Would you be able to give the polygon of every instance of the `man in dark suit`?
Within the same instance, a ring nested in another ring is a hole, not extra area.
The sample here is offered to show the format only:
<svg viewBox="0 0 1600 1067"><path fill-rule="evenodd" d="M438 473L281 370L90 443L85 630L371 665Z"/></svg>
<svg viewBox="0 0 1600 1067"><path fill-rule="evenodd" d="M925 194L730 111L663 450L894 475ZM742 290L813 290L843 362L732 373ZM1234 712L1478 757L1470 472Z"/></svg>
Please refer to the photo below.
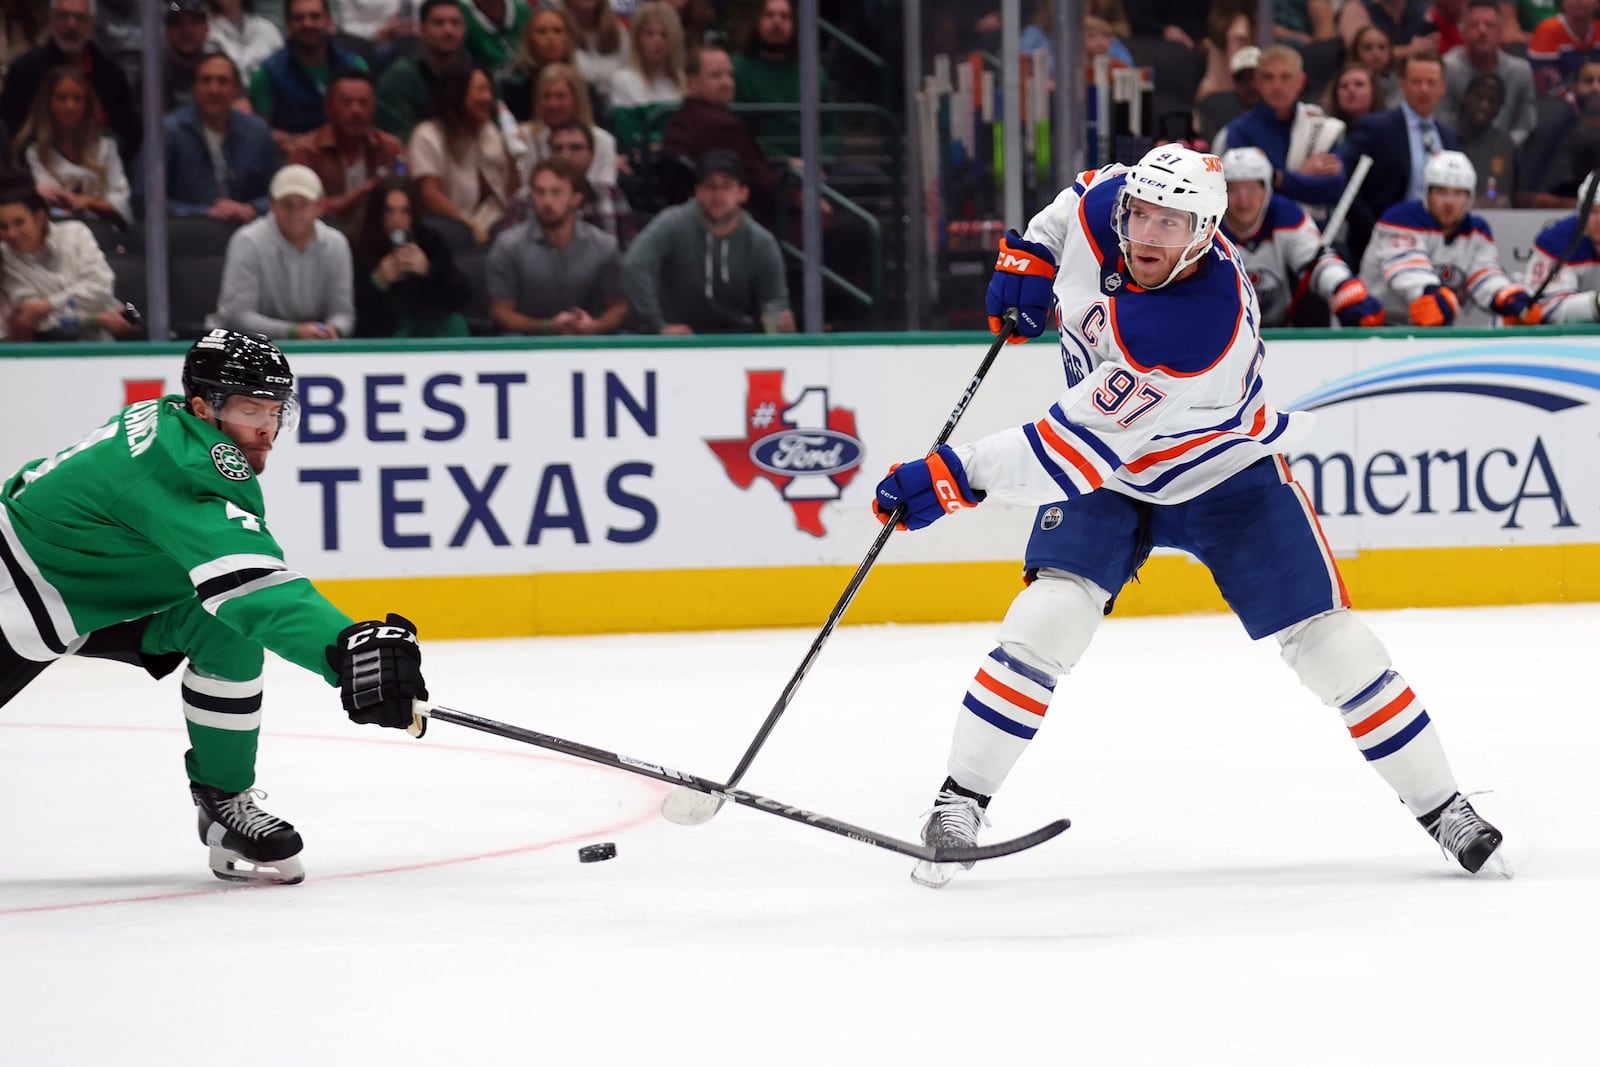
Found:
<svg viewBox="0 0 1600 1067"><path fill-rule="evenodd" d="M134 159L142 138L142 126L135 105L136 98L123 71L93 39L95 18L92 0L52 0L50 6L49 37L41 46L19 56L8 68L0 95L0 118L12 132L19 131L28 118L35 96L50 68L66 64L83 72L94 89L101 114L97 117L116 139L124 162Z"/></svg>
<svg viewBox="0 0 1600 1067"><path fill-rule="evenodd" d="M1405 200L1423 198L1422 174L1425 161L1438 151L1457 149L1455 130L1438 122L1433 116L1446 91L1441 60L1435 52L1419 50L1407 57L1402 70L1400 87L1403 99L1400 106L1362 118L1348 135L1343 152L1345 171L1352 174L1357 159L1365 153L1374 162L1350 211L1346 238L1353 262L1359 262L1377 219L1390 207Z"/></svg>

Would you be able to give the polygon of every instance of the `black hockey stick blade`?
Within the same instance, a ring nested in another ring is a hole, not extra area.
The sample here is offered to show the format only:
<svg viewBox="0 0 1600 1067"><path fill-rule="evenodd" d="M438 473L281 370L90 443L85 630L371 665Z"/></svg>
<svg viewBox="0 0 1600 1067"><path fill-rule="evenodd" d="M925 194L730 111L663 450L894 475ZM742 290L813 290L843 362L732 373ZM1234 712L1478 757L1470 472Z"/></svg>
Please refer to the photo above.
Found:
<svg viewBox="0 0 1600 1067"><path fill-rule="evenodd" d="M1020 837L985 845L939 848L899 839L740 789L732 788L691 774L576 742L418 700L414 705L413 733L420 733L422 719L432 718L507 739L521 742L700 792L910 857L937 863L967 863L1000 857L1023 851L1053 838L1069 828L1070 821L1062 818Z"/></svg>

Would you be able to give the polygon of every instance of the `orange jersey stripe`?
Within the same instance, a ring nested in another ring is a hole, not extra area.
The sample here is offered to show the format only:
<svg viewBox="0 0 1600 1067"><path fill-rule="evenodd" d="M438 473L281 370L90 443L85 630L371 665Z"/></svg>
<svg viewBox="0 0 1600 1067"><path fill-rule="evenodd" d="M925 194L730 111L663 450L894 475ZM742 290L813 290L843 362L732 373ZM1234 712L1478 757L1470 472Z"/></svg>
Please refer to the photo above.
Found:
<svg viewBox="0 0 1600 1067"><path fill-rule="evenodd" d="M1088 190L1086 189L1084 196L1080 198L1077 210L1079 217L1080 231L1091 251L1095 256L1097 265L1103 266L1105 262L1105 252L1099 246L1094 236L1093 230L1088 221L1085 209L1085 202Z"/></svg>
<svg viewBox="0 0 1600 1067"><path fill-rule="evenodd" d="M1056 452L1072 466L1080 472L1093 488L1098 488L1103 484L1104 478L1082 454L1074 449L1048 424L1048 420L1041 420L1035 425L1042 439Z"/></svg>
<svg viewBox="0 0 1600 1067"><path fill-rule="evenodd" d="M1036 715L1043 716L1047 709L1047 704L1033 699L997 681L984 670L980 668L974 680L981 686L1012 704Z"/></svg>
<svg viewBox="0 0 1600 1067"><path fill-rule="evenodd" d="M1364 720L1350 727L1349 732L1353 738L1360 738L1381 726L1395 717L1412 704L1415 698L1412 690L1408 687L1392 701Z"/></svg>
<svg viewBox="0 0 1600 1067"><path fill-rule="evenodd" d="M1131 473L1140 473L1162 462L1182 455L1209 442L1239 431L1216 431L1154 453L1150 453L1125 465ZM1247 436L1255 436L1263 429L1266 419L1266 407L1259 408Z"/></svg>
<svg viewBox="0 0 1600 1067"><path fill-rule="evenodd" d="M1275 456L1274 460L1283 483L1291 487L1299 496L1319 542L1326 561L1337 585L1341 605L1347 608L1351 606L1351 599L1330 544L1321 525L1315 509L1308 495L1294 477L1285 457L1280 453Z"/></svg>

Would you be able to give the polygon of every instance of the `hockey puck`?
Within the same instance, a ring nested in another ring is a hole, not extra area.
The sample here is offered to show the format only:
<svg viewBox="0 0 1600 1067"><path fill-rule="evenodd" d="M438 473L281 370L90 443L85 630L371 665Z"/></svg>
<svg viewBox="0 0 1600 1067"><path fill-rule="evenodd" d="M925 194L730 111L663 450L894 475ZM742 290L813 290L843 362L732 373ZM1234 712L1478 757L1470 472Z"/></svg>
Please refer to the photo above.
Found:
<svg viewBox="0 0 1600 1067"><path fill-rule="evenodd" d="M587 863L602 861L614 858L617 853L615 844L610 842L584 846L577 851L580 862Z"/></svg>

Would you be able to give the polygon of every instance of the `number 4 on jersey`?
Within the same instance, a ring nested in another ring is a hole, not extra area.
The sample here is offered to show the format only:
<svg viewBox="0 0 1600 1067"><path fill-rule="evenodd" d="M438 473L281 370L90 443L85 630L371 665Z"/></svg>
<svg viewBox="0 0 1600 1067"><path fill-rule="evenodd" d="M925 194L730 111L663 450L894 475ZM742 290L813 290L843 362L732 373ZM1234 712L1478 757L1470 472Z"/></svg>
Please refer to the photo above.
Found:
<svg viewBox="0 0 1600 1067"><path fill-rule="evenodd" d="M261 521L257 516L239 507L230 501L225 501L225 515L228 520L241 519L243 529L255 532L260 532L262 528Z"/></svg>

